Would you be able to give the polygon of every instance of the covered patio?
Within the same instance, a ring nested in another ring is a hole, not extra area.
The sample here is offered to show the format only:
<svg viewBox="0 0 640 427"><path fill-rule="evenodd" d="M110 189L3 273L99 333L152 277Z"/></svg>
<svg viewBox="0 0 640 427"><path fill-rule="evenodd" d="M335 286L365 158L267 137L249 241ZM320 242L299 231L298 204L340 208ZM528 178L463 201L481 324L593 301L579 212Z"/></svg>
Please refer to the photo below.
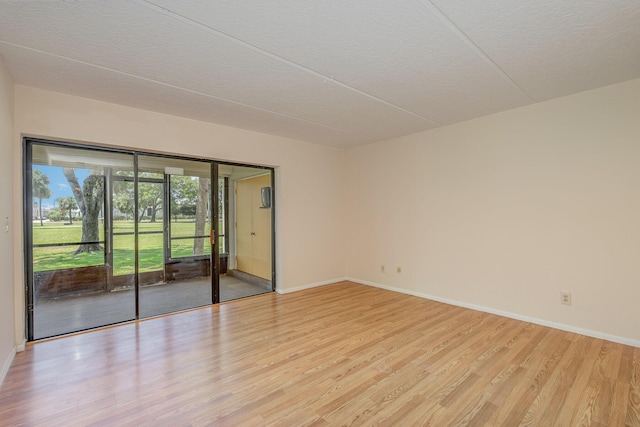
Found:
<svg viewBox="0 0 640 427"><path fill-rule="evenodd" d="M36 339L64 334L70 331L78 331L102 326L117 322L135 319L135 295L132 288L108 292L87 293L72 295L68 294L56 297L42 296L36 301L37 309L34 313L34 329L37 333ZM211 304L211 278L198 278L140 287L140 319ZM236 277L223 274L220 278L220 301L223 302L254 295L270 292L266 287L244 281Z"/></svg>

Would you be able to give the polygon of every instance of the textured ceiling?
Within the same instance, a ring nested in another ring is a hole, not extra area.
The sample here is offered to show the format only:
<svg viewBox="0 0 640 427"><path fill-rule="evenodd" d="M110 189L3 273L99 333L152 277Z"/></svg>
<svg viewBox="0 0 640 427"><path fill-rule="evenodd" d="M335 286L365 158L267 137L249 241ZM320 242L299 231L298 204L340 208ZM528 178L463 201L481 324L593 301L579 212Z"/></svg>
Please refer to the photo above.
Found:
<svg viewBox="0 0 640 427"><path fill-rule="evenodd" d="M640 1L636 0L337 0L315 1L287 0L272 1L151 0L149 1L0 1L0 53L17 83L80 96L339 147L346 147L392 138L626 80L640 77Z"/></svg>

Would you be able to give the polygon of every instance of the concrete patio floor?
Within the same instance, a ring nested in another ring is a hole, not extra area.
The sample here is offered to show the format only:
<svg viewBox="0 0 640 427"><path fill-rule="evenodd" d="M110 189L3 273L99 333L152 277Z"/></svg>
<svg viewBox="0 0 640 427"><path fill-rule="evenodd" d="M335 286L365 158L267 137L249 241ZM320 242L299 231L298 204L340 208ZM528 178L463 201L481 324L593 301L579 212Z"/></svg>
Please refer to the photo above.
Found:
<svg viewBox="0 0 640 427"><path fill-rule="evenodd" d="M40 298L35 305L34 314L34 339L39 339L97 327L135 319L135 295L132 289L113 292L55 298ZM183 281L140 288L140 319L206 305L211 303L211 281L202 279ZM220 278L220 298L222 302L268 292L265 288L242 281L235 277L223 275Z"/></svg>

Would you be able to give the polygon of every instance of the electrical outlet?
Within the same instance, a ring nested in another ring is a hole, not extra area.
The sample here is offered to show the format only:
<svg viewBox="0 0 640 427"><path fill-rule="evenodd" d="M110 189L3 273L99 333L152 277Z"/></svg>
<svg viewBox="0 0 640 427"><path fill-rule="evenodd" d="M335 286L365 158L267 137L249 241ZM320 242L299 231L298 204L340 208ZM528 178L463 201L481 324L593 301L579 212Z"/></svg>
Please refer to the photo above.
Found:
<svg viewBox="0 0 640 427"><path fill-rule="evenodd" d="M402 269L401 270L401 266L397 266L396 272L399 273L401 273Z"/></svg>
<svg viewBox="0 0 640 427"><path fill-rule="evenodd" d="M385 272L385 267L386 266L382 265L380 267L380 272L383 273Z"/></svg>
<svg viewBox="0 0 640 427"><path fill-rule="evenodd" d="M571 305L572 303L572 297L570 292L566 291L561 291L561 304L567 305Z"/></svg>

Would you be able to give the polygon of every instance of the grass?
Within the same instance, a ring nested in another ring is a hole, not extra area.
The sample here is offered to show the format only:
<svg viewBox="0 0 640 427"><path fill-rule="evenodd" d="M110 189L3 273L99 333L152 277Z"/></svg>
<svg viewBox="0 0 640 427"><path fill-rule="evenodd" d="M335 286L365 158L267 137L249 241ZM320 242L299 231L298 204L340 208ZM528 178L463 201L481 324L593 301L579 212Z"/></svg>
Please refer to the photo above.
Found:
<svg viewBox="0 0 640 427"><path fill-rule="evenodd" d="M77 245L33 248L33 268L35 272L87 266L103 265L105 261L104 251L74 255ZM140 232L158 231L158 234L139 234L139 272L162 270L164 264L163 247L162 221L154 223L144 222L137 224ZM45 223L43 227L36 221L33 225L33 245L80 242L82 233L81 221L68 225L61 223ZM135 244L134 235L114 235L113 244L114 275L130 274L134 273L134 264ZM172 257L175 258L193 256L193 239L172 240ZM193 236L195 232L195 223L191 221L171 222L172 236ZM130 221L114 221L114 233L129 232L134 233L134 223ZM204 249L206 254L210 254L211 249L205 237L204 242ZM104 241L104 230L101 226L100 239Z"/></svg>

